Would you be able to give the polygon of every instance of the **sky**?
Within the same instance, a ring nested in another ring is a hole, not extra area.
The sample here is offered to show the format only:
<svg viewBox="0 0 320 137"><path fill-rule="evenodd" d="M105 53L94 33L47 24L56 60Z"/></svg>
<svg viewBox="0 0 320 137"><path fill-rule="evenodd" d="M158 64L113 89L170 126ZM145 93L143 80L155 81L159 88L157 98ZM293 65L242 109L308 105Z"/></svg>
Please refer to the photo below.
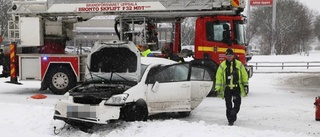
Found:
<svg viewBox="0 0 320 137"><path fill-rule="evenodd" d="M320 13L320 0L298 0L300 1L306 5L308 7L313 10L318 11L316 12Z"/></svg>

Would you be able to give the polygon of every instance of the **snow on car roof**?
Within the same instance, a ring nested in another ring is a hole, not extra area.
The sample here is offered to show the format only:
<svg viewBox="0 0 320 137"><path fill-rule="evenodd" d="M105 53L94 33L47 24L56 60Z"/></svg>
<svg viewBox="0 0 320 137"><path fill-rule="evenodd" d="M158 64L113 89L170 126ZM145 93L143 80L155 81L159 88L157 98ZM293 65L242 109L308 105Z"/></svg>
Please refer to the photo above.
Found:
<svg viewBox="0 0 320 137"><path fill-rule="evenodd" d="M146 65L155 64L159 64L168 65L173 64L178 62L176 62L168 59L156 57L141 57L141 63Z"/></svg>

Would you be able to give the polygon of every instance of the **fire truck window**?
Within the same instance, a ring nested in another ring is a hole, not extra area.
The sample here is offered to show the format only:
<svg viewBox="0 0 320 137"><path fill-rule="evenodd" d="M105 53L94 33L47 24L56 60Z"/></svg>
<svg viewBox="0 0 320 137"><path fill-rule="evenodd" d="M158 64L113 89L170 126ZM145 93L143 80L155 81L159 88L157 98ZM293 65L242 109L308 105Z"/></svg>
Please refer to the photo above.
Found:
<svg viewBox="0 0 320 137"><path fill-rule="evenodd" d="M230 23L226 22L207 22L206 25L206 29L207 27L206 32L208 42L209 41L215 41L222 42L223 40L223 33L224 29L223 28L223 24L228 24L230 27Z"/></svg>
<svg viewBox="0 0 320 137"><path fill-rule="evenodd" d="M244 45L245 41L245 28L244 24L243 24L236 22L234 26L235 26L235 39L237 43L237 44Z"/></svg>

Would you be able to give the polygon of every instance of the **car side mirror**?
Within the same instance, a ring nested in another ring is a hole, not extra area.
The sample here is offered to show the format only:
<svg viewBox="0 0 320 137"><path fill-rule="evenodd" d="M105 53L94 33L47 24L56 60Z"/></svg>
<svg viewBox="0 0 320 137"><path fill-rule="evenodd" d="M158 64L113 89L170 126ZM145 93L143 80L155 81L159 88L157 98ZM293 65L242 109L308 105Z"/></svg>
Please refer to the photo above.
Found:
<svg viewBox="0 0 320 137"><path fill-rule="evenodd" d="M152 89L150 89L154 92L157 92L159 88L159 82L157 80L152 87Z"/></svg>

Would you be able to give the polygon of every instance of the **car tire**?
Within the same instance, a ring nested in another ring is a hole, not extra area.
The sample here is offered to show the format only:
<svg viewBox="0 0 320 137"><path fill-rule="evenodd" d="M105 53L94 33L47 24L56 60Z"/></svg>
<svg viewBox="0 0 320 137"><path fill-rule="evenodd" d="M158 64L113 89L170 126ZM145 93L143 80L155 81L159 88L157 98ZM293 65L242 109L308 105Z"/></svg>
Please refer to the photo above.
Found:
<svg viewBox="0 0 320 137"><path fill-rule="evenodd" d="M185 111L187 112L178 112L178 114L182 117L188 117L189 116L191 112L189 111Z"/></svg>
<svg viewBox="0 0 320 137"><path fill-rule="evenodd" d="M134 120L139 121L147 121L148 114L147 107L143 105L134 105L135 109L134 107Z"/></svg>
<svg viewBox="0 0 320 137"><path fill-rule="evenodd" d="M68 70L66 67L62 66L57 66L59 67L54 67L52 71L50 72L49 77L49 81L47 82L50 82L49 88L52 93L54 94L61 95L65 94L68 90L76 86L76 78L72 71Z"/></svg>

